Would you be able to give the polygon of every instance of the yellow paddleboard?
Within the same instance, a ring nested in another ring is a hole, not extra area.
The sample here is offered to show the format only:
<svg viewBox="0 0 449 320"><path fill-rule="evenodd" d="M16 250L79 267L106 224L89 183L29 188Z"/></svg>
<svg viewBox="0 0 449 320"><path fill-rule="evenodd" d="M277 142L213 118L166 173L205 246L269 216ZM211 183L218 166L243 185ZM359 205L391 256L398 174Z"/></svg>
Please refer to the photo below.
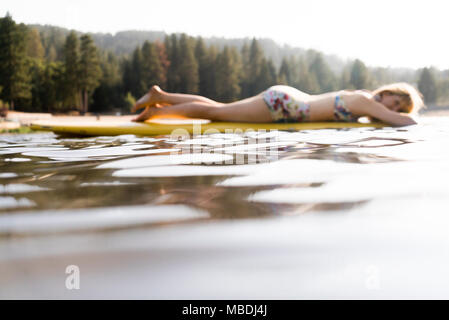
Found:
<svg viewBox="0 0 449 320"><path fill-rule="evenodd" d="M138 123L129 121L80 121L42 120L36 121L31 124L31 129L38 130L52 131L56 133L69 134L88 136L107 136L128 134L148 136L151 135L167 135L174 134L178 135L187 134L204 134L221 132L228 133L237 133L244 132L248 130L287 130L294 131L303 130L326 129L372 127L379 128L387 126L386 124L376 123L355 123L333 122L297 123L251 123L229 122L212 122L208 120L193 119L183 120L175 119L159 120L148 120L142 123Z"/></svg>

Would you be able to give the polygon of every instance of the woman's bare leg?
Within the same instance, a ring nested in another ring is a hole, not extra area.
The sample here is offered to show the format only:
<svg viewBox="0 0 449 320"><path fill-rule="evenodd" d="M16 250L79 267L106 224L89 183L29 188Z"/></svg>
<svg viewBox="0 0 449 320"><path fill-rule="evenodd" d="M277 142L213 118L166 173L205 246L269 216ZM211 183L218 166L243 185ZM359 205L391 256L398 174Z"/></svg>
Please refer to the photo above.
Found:
<svg viewBox="0 0 449 320"><path fill-rule="evenodd" d="M219 108L217 105L199 101L188 102L165 107L148 107L136 118L132 121L143 121L150 118L159 118L176 117L193 118L208 119L218 121L245 122L272 122L271 115L262 96L258 95L250 98L227 104L222 104Z"/></svg>
<svg viewBox="0 0 449 320"><path fill-rule="evenodd" d="M171 93L163 91L160 87L155 85L150 89L148 93L138 100L132 109L132 112L134 112L141 108L159 103L157 104L171 105L185 103L195 101L208 103L212 105L220 106L224 104L202 96L189 94L175 93Z"/></svg>

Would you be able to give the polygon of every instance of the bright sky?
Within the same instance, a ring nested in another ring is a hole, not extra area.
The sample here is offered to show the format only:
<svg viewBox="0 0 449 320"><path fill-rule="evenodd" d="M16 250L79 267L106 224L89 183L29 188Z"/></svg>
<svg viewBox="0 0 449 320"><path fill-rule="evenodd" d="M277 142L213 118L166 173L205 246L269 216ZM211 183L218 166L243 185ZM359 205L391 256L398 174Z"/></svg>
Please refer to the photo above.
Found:
<svg viewBox="0 0 449 320"><path fill-rule="evenodd" d="M190 35L214 36L230 38L239 37L266 37L271 38L280 44L317 49L329 54L336 54L344 58L359 58L371 66L416 67L435 66L441 69L449 69L449 42L447 41L449 1L445 0L190 0L128 0L124 1L100 0L1 0L0 15L4 17L8 10L16 22L47 24L60 26L87 32L106 32L113 33L124 30L144 30L172 32L184 32Z"/></svg>

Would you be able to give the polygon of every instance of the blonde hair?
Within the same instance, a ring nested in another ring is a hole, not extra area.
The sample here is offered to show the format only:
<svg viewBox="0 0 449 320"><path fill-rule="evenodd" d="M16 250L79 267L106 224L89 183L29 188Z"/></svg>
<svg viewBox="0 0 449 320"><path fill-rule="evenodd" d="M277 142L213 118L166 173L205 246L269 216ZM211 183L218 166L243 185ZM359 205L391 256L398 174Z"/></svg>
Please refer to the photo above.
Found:
<svg viewBox="0 0 449 320"><path fill-rule="evenodd" d="M425 107L423 100L423 95L415 88L409 84L404 82L394 83L382 86L372 92L374 96L378 95L381 96L385 93L388 93L400 96L402 101L401 109L406 113L417 113L420 109Z"/></svg>

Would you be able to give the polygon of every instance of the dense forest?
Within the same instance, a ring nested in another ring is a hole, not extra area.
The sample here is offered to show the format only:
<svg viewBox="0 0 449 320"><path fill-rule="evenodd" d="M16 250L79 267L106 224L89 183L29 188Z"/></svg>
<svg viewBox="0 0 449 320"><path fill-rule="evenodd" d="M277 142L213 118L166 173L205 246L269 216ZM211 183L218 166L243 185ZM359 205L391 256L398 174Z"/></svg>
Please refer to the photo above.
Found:
<svg viewBox="0 0 449 320"><path fill-rule="evenodd" d="M126 31L115 34L86 34L57 27L17 24L8 13L4 18L0 18L0 107L31 112L97 112L108 113L115 112L128 113L135 100L155 84L168 91L198 94L223 102L229 102L255 95L274 84L287 84L309 93L314 94L343 89L373 89L383 84L400 81L406 81L418 87L429 105L449 103L449 70L438 70L434 68L410 69L378 68L368 67L360 60L344 60L318 51L278 45L269 39L233 39L192 37L185 34L167 34L160 32Z"/></svg>

